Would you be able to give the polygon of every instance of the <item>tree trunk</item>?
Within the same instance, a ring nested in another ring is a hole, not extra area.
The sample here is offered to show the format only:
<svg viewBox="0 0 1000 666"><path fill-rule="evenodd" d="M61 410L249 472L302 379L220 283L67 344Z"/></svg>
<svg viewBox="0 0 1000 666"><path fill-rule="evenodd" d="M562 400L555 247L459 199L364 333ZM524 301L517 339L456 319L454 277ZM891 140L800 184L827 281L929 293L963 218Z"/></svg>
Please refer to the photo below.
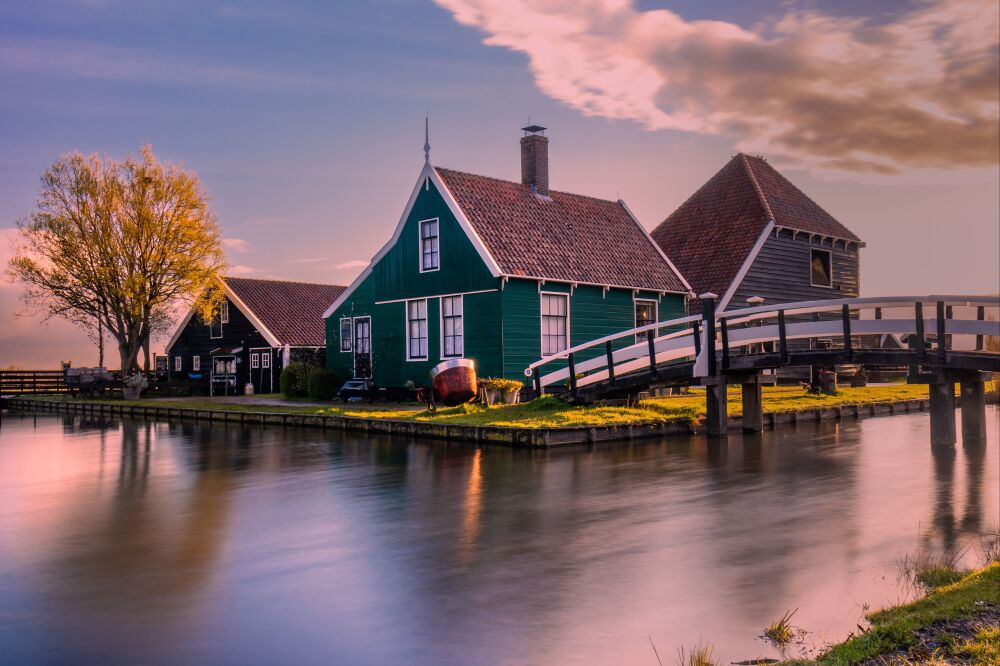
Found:
<svg viewBox="0 0 1000 666"><path fill-rule="evenodd" d="M142 343L142 347L144 356L144 370L147 375L149 375L151 369L150 366L150 336L146 335Z"/></svg>
<svg viewBox="0 0 1000 666"><path fill-rule="evenodd" d="M97 338L99 357L99 367L104 367L105 344L104 335L103 321L99 315L98 317L98 340Z"/></svg>

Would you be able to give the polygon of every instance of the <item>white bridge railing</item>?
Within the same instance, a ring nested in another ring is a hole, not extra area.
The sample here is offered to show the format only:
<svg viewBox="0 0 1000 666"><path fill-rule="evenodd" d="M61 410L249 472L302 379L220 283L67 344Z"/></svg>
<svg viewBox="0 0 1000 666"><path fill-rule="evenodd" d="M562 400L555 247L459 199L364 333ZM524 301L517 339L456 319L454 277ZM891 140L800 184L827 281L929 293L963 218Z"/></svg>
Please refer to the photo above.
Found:
<svg viewBox="0 0 1000 666"><path fill-rule="evenodd" d="M762 352L765 345L773 345L782 358L787 358L789 340L840 338L845 350L857 349L855 339L859 336L894 336L901 347L903 337L915 336L915 349L925 352L928 347L927 336L935 336L935 350L942 360L947 351L985 351L984 339L989 336L1000 336L1000 297L930 295L839 299L777 304L714 313L714 299L703 299L702 314L647 325L615 333L568 349L532 363L524 371L539 392L552 385L567 385L573 390L600 382L613 382L624 375L646 369L655 375L657 366L673 361L694 360L693 377L716 376L719 349L725 366L735 348L744 354ZM544 374L543 369L563 362L567 365Z"/></svg>

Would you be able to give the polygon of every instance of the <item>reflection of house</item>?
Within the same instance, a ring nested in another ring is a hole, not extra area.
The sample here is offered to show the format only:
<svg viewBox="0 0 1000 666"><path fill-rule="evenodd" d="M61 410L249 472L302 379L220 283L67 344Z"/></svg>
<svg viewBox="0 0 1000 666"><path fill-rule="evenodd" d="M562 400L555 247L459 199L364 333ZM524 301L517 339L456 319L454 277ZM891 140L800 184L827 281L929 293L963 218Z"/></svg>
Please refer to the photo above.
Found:
<svg viewBox="0 0 1000 666"><path fill-rule="evenodd" d="M210 382L214 393L241 392L245 383L252 383L256 392L272 392L278 390L280 370L298 355L320 355L325 344L322 314L325 307L344 290L342 286L228 277L223 280L225 298L216 317L209 323L204 322L192 311L184 318L166 347L170 379Z"/></svg>
<svg viewBox="0 0 1000 666"><path fill-rule="evenodd" d="M426 385L430 368L444 358L468 358L476 361L478 374L524 379L523 368L543 356L635 325L682 316L689 287L623 203L549 190L548 141L541 127L532 126L521 139L521 182L512 182L440 168L425 163L393 235L356 280L327 310L327 366L343 376L367 377L386 387L412 382Z"/></svg>
<svg viewBox="0 0 1000 666"><path fill-rule="evenodd" d="M718 308L731 310L747 307L747 297L763 297L766 304L773 303L857 297L860 289L860 250L864 243L761 158L738 154L654 230L652 235L698 293L713 292L719 296Z"/></svg>

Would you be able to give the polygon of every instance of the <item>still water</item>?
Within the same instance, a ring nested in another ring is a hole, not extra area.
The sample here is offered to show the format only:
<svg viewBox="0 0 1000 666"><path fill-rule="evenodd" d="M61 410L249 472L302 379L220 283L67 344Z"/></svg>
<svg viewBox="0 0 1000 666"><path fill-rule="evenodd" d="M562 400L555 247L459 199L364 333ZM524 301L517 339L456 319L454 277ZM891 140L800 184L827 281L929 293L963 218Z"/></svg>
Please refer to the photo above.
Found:
<svg viewBox="0 0 1000 666"><path fill-rule="evenodd" d="M906 597L897 580L897 559L925 544L962 550L998 524L998 415L991 407L988 446L934 455L929 445L927 415L909 415L841 424L814 424L721 443L699 438L538 452L300 430L4 413L0 427L0 663L24 664L656 664L651 639L665 663L676 663L676 648L708 641L723 662L777 654L756 637L768 622L797 607L794 623L808 630L806 647L842 637L854 628L866 604L876 607Z"/></svg>

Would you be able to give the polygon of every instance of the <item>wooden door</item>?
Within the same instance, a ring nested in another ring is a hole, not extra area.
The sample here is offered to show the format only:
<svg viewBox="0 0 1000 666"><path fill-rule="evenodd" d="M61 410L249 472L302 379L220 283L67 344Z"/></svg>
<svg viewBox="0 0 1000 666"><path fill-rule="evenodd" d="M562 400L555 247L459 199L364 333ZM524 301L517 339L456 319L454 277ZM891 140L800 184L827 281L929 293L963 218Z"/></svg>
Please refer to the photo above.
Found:
<svg viewBox="0 0 1000 666"><path fill-rule="evenodd" d="M370 379L372 375L371 327L370 317L356 317L353 324L354 330L354 372L355 378L361 378Z"/></svg>

